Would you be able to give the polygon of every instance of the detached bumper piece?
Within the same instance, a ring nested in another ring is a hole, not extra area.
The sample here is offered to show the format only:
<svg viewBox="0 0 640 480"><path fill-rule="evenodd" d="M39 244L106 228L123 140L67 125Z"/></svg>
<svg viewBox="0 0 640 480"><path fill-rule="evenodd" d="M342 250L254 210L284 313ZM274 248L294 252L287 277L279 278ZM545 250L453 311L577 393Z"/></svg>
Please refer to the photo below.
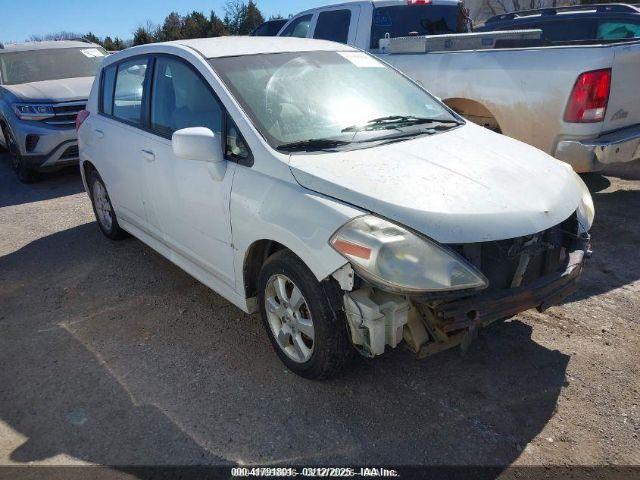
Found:
<svg viewBox="0 0 640 480"><path fill-rule="evenodd" d="M563 140L559 142L556 151L555 157L572 165L577 172L584 172L598 170L609 164L629 162L640 159L640 126L635 126L608 133L595 139L585 140Z"/></svg>
<svg viewBox="0 0 640 480"><path fill-rule="evenodd" d="M577 281L581 275L585 259L589 251L589 236L585 234L577 237L574 235L570 245L563 247L560 256L561 261L555 270L533 279L528 268L525 277L529 277L526 283L518 286L482 292L460 298L441 300L430 300L414 299L413 302L420 314L422 322L413 324L409 322L405 331L405 341L421 358L460 345L465 351L477 334L478 330L500 320L504 320L524 311L534 308L541 311L558 304L575 291ZM536 271L542 262L550 265L548 257L555 256L556 249L550 244L547 251L538 253L538 262L528 263ZM525 250L520 254L518 266L522 264L522 257L532 253ZM543 233L541 239L551 237L553 229ZM519 275L520 268L516 267L515 278ZM420 331L423 325L427 335Z"/></svg>

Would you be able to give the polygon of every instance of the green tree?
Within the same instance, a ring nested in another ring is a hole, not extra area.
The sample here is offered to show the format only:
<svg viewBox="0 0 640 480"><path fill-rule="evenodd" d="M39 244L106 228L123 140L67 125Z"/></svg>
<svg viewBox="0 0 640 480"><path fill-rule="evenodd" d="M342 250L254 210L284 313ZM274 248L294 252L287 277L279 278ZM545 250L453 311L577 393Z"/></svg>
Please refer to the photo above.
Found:
<svg viewBox="0 0 640 480"><path fill-rule="evenodd" d="M113 40L113 51L119 51L124 49L128 47L127 46L125 42L121 39L119 37L115 37Z"/></svg>
<svg viewBox="0 0 640 480"><path fill-rule="evenodd" d="M126 44L120 38L116 37L112 39L110 36L106 36L102 43L103 47L108 51L117 51L122 50L126 48Z"/></svg>
<svg viewBox="0 0 640 480"><path fill-rule="evenodd" d="M243 11L244 15L241 19L239 26L238 33L240 35L248 35L256 28L264 22L264 18L262 14L253 0L249 0L248 4L246 6Z"/></svg>
<svg viewBox="0 0 640 480"><path fill-rule="evenodd" d="M148 27L140 26L135 30L133 37L133 45L140 45L152 43L156 41L152 32Z"/></svg>
<svg viewBox="0 0 640 480"><path fill-rule="evenodd" d="M209 37L215 37L224 36L228 35L228 31L225 27L224 21L220 19L214 11L212 11L210 16L209 25L209 31L207 35Z"/></svg>
<svg viewBox="0 0 640 480"><path fill-rule="evenodd" d="M98 37L91 32L89 32L81 37L83 38L81 39L87 40L87 41L101 45L102 45L102 42L99 37Z"/></svg>
<svg viewBox="0 0 640 480"><path fill-rule="evenodd" d="M159 34L156 41L167 41L178 40L182 38L182 34L183 28L184 23L182 18L176 11L172 12L166 17L162 26L159 30Z"/></svg>
<svg viewBox="0 0 640 480"><path fill-rule="evenodd" d="M224 20L225 26L229 33L233 35L247 35L263 22L264 18L258 7L254 0L249 0L247 4L241 0L228 0L225 6L225 11L226 15Z"/></svg>
<svg viewBox="0 0 640 480"><path fill-rule="evenodd" d="M106 36L103 41L103 47L108 51L115 51L113 39L109 36Z"/></svg>
<svg viewBox="0 0 640 480"><path fill-rule="evenodd" d="M183 18L182 38L203 38L209 36L209 32L211 31L211 25L209 19L201 12L194 11Z"/></svg>

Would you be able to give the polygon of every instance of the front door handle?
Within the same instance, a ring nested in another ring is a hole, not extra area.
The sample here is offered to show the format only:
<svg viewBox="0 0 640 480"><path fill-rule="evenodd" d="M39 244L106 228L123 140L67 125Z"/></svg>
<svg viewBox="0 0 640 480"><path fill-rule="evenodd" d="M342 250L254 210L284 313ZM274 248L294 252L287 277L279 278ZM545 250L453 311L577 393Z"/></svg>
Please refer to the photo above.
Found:
<svg viewBox="0 0 640 480"><path fill-rule="evenodd" d="M100 139L104 138L104 132L101 130L96 129L94 132L97 138Z"/></svg>
<svg viewBox="0 0 640 480"><path fill-rule="evenodd" d="M153 151L143 149L142 151L141 149L142 154L146 161L150 163L154 161L155 161L155 155Z"/></svg>

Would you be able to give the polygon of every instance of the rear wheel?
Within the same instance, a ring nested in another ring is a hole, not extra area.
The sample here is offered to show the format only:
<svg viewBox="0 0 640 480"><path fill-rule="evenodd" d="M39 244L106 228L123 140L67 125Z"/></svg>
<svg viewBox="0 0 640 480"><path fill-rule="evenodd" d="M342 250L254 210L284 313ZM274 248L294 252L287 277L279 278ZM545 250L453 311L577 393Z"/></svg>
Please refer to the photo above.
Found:
<svg viewBox="0 0 640 480"><path fill-rule="evenodd" d="M311 379L320 379L330 377L339 371L352 357L353 350L349 341L346 323L337 305L339 294L336 287L328 282L320 283L302 261L288 250L281 250L268 259L262 269L259 279L259 301L263 323L274 349L284 364L293 372L303 377Z"/></svg>
<svg viewBox="0 0 640 480"><path fill-rule="evenodd" d="M98 173L93 169L87 177L92 204L98 225L105 236L113 240L121 240L129 236L119 225L105 185Z"/></svg>

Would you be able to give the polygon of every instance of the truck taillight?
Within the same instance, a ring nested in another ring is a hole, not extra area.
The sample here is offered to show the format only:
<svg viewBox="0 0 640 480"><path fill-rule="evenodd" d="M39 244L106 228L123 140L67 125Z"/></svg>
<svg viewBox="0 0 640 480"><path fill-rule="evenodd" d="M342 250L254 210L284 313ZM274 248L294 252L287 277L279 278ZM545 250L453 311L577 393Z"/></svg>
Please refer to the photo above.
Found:
<svg viewBox="0 0 640 480"><path fill-rule="evenodd" d="M78 131L84 121L89 117L90 113L89 111L85 110L81 110L78 114L77 113L75 125L76 131Z"/></svg>
<svg viewBox="0 0 640 480"><path fill-rule="evenodd" d="M564 118L565 122L578 123L588 123L599 122L603 120L605 116L610 93L611 75L611 69L603 69L582 73L578 78L575 84L568 103Z"/></svg>

